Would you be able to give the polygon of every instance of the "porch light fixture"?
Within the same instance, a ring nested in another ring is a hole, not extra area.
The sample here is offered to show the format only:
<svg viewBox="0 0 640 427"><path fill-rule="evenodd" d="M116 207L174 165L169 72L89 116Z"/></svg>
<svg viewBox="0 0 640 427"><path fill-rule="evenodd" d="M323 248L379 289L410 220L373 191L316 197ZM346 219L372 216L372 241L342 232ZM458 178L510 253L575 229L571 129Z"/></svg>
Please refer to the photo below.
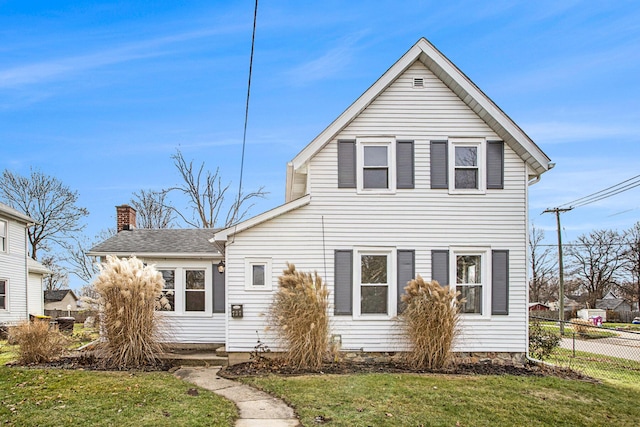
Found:
<svg viewBox="0 0 640 427"><path fill-rule="evenodd" d="M225 269L225 263L222 259L217 265L217 269L220 274L224 273Z"/></svg>

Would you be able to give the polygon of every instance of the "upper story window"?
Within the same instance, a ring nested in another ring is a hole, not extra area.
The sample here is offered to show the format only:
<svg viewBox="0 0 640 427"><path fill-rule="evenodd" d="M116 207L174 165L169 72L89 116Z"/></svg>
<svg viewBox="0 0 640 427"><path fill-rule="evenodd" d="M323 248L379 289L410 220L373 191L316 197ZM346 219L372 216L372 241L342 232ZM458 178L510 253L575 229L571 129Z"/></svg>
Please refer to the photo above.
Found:
<svg viewBox="0 0 640 427"><path fill-rule="evenodd" d="M414 189L414 140L397 140L393 137L383 136L380 137L361 137L354 140L341 140L337 141L338 188L345 188L356 189L359 194L394 194L397 189Z"/></svg>
<svg viewBox="0 0 640 427"><path fill-rule="evenodd" d="M449 180L451 192L484 192L485 188L485 183L484 152L485 146L483 140L463 139L451 141L449 149L450 153L449 158Z"/></svg>
<svg viewBox="0 0 640 427"><path fill-rule="evenodd" d="M0 252L7 252L7 241L8 225L6 221L0 220Z"/></svg>
<svg viewBox="0 0 640 427"><path fill-rule="evenodd" d="M504 189L504 143L500 141L487 141L483 138L453 138L448 140L436 141L430 141L430 176L432 189L448 189L450 194L483 194L489 189Z"/></svg>
<svg viewBox="0 0 640 427"><path fill-rule="evenodd" d="M0 280L0 310L5 310L7 307L7 290L8 292L7 285L7 280L1 279Z"/></svg>

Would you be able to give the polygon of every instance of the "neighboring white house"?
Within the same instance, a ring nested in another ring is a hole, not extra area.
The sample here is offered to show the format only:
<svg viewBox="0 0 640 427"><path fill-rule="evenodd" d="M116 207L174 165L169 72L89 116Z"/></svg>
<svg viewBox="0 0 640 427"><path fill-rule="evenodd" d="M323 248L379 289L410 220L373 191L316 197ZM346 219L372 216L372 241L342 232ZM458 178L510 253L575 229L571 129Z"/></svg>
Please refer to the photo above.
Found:
<svg viewBox="0 0 640 427"><path fill-rule="evenodd" d="M426 39L420 39L407 53L287 165L286 204L223 230L135 230L135 213L127 206L118 207L119 234L91 249L89 255L135 255L163 270L168 292L175 295L174 310L168 317L176 326L173 342L224 342L232 360L240 360L256 347L258 338L273 350L279 350L273 332L266 330L266 316L287 261L303 271L318 271L329 287L332 338L346 351L391 352L407 349L398 322L399 303L406 283L417 275L456 286L464 298L461 332L454 350L471 353L503 353L522 358L527 351L528 317L527 255L528 187L552 166L550 160L530 138L472 82Z"/></svg>
<svg viewBox="0 0 640 427"><path fill-rule="evenodd" d="M61 289L57 290L44 290L44 310L55 310L63 312L70 311L74 312L78 311L78 307L79 299L71 289Z"/></svg>
<svg viewBox="0 0 640 427"><path fill-rule="evenodd" d="M272 333L265 330L266 315L277 287L277 280L288 261L304 272L317 270L330 288L332 334L346 351L387 352L407 349L397 319L399 300L406 282L418 275L456 286L466 300L463 309L461 333L455 344L455 352L507 353L522 357L527 351L527 228L528 187L552 166L550 160L530 138L466 76L428 41L421 38L407 53L287 165L286 204L214 234L217 244L225 243L227 307L242 308L242 317L227 315L226 344L229 354L251 352L259 338L272 349L279 349Z"/></svg>
<svg viewBox="0 0 640 427"><path fill-rule="evenodd" d="M30 315L43 315L43 299L42 280L43 276L51 272L43 266L29 257L27 249L27 228L35 223L35 220L4 204L0 203L0 324L5 323L11 324L28 319Z"/></svg>

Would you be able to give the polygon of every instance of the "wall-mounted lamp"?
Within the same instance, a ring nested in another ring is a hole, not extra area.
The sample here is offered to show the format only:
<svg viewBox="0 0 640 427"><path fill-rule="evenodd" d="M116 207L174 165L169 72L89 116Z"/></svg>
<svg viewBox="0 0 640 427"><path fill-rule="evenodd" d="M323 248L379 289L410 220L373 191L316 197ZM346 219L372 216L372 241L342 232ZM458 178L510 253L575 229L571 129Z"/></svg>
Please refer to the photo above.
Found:
<svg viewBox="0 0 640 427"><path fill-rule="evenodd" d="M218 272L221 274L225 272L225 263L222 259L217 265Z"/></svg>

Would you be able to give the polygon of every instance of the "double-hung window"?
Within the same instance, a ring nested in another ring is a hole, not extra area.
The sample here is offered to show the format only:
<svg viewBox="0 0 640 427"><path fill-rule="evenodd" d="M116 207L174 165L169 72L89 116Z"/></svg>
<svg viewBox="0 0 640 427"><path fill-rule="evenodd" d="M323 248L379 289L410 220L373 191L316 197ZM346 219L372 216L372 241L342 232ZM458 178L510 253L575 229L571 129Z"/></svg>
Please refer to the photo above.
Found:
<svg viewBox="0 0 640 427"><path fill-rule="evenodd" d="M488 286L487 282L489 274L485 260L487 256L485 252L454 252L454 262L456 291L460 292L460 298L462 302L461 312L467 314L473 314L482 315L486 314L488 299L487 290Z"/></svg>
<svg viewBox="0 0 640 427"><path fill-rule="evenodd" d="M393 148L394 139L390 138L359 138L358 143L358 189L363 192L391 192L395 191L395 156Z"/></svg>
<svg viewBox="0 0 640 427"><path fill-rule="evenodd" d="M185 311L190 312L205 312L205 270L185 270Z"/></svg>
<svg viewBox="0 0 640 427"><path fill-rule="evenodd" d="M7 241L8 225L6 221L0 220L0 252L7 252Z"/></svg>
<svg viewBox="0 0 640 427"><path fill-rule="evenodd" d="M164 283L159 302L159 311L168 311L172 312L175 311L175 270L159 270L163 277Z"/></svg>
<svg viewBox="0 0 640 427"><path fill-rule="evenodd" d="M356 253L354 269L356 273L354 291L354 315L364 317L373 316L391 316L395 314L395 304L392 300L395 296L392 287L394 280L393 266L392 261L393 259L391 250L363 250Z"/></svg>
<svg viewBox="0 0 640 427"><path fill-rule="evenodd" d="M449 168L451 188L452 192L484 192L485 186L484 151L484 141L480 139L468 139L452 140L450 146L450 166Z"/></svg>
<svg viewBox="0 0 640 427"><path fill-rule="evenodd" d="M7 280L3 279L0 279L0 310L5 310L7 307L7 299L8 287Z"/></svg>

